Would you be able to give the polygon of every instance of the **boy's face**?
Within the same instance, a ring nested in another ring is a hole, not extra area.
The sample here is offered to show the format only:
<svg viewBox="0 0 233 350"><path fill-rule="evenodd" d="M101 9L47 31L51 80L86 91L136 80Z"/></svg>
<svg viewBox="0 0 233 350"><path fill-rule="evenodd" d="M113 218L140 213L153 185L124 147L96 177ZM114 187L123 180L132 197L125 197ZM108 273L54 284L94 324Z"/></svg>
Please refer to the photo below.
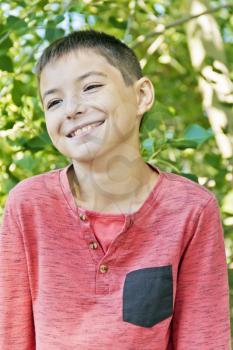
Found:
<svg viewBox="0 0 233 350"><path fill-rule="evenodd" d="M41 74L40 83L40 90L44 107L47 130L54 145L62 154L72 159L85 162L103 155L124 143L132 146L138 133L141 114L138 107L138 99L136 86L137 82L131 86L126 86L120 71L108 63L107 59L90 49L84 49L77 51L73 51L54 61L46 65ZM104 121L104 123L71 137L68 136L71 132L84 124L92 124L100 121Z"/></svg>

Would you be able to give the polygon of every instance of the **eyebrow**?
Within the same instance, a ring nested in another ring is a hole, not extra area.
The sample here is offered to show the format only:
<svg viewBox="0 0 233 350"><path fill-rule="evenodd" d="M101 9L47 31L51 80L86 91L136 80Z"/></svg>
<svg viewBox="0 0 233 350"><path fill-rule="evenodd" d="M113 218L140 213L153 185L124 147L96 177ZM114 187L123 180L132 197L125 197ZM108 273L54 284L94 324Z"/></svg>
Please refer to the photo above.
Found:
<svg viewBox="0 0 233 350"><path fill-rule="evenodd" d="M90 76L94 75L106 77L108 76L104 73L97 71L90 71L80 76L76 79L75 78L75 82L78 82L83 80ZM44 100L46 96L47 96L54 93L59 92L60 90L56 88L55 88L48 90L43 94L43 98L42 99Z"/></svg>

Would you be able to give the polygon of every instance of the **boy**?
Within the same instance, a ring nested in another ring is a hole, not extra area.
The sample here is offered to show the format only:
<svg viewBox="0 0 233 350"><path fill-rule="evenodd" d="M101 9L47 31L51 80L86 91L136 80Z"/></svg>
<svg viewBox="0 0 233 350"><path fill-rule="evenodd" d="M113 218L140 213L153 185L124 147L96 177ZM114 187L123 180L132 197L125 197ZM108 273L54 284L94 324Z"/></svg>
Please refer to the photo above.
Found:
<svg viewBox="0 0 233 350"><path fill-rule="evenodd" d="M227 271L223 234L217 202L213 194L203 187L181 176L165 172L144 162L139 151L139 129L143 114L152 106L154 98L153 86L149 79L143 76L137 58L129 48L114 37L90 30L75 32L52 43L44 52L37 65L40 94L45 114L47 130L55 147L64 155L72 159L72 163L66 167L35 176L20 182L9 194L5 209L2 227L0 251L0 349L5 350L110 350L230 350L230 326Z"/></svg>

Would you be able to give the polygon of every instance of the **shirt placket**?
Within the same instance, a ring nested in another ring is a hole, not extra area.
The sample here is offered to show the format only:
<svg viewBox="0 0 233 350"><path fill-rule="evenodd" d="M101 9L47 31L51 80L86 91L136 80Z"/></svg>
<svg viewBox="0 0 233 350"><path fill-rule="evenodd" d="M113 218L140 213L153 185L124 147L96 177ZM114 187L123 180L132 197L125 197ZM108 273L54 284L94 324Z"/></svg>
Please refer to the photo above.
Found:
<svg viewBox="0 0 233 350"><path fill-rule="evenodd" d="M95 286L96 295L104 295L109 294L110 285L112 278L111 271L111 267L113 267L113 260L112 253L115 252L118 239L119 235L125 231L126 231L130 223L130 219L126 218L124 226L122 230L114 241L107 253L104 252L101 246L96 239L95 235L88 216L84 209L79 209L79 216L84 239L86 240L88 249L95 264L96 271L96 275Z"/></svg>

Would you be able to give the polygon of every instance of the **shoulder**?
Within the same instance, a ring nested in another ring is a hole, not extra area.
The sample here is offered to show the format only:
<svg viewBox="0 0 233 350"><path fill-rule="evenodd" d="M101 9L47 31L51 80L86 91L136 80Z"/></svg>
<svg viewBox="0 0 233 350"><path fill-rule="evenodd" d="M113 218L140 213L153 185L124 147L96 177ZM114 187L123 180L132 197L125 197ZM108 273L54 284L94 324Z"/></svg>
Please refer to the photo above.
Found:
<svg viewBox="0 0 233 350"><path fill-rule="evenodd" d="M26 179L22 180L10 190L8 197L9 197L9 201L28 201L32 200L37 197L47 193L55 191L57 186L59 185L59 173L61 169L56 169L41 174L35 175Z"/></svg>
<svg viewBox="0 0 233 350"><path fill-rule="evenodd" d="M190 206L190 205L194 204L195 206L198 205L202 207L206 206L209 201L216 201L215 193L213 193L205 187L194 181L188 178L174 173L162 172L165 180L165 185L168 191L167 191L174 200L182 202L186 205Z"/></svg>

